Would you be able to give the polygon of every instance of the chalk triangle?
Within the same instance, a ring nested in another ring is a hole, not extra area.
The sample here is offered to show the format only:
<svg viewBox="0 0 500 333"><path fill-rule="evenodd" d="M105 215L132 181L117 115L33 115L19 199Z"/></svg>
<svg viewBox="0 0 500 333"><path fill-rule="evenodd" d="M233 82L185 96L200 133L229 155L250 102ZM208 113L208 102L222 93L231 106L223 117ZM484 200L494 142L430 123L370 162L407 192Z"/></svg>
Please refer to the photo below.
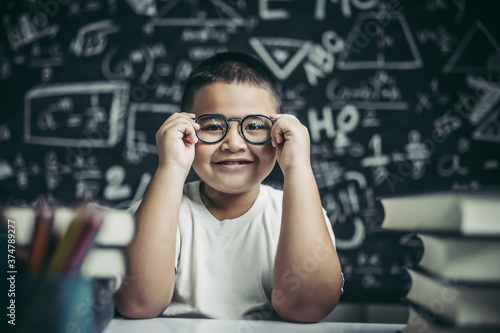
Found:
<svg viewBox="0 0 500 333"><path fill-rule="evenodd" d="M374 17L378 16L374 12L370 13L362 13L358 15L355 22L346 39L346 49L339 55L337 68L344 70L369 69L398 69L402 70L420 68L422 65L422 60L415 41L405 18L402 14L392 14L387 18L388 22L383 28L380 24L374 25Z"/></svg>
<svg viewBox="0 0 500 333"><path fill-rule="evenodd" d="M212 21L213 20L241 20L243 19L237 8L231 2L220 0L209 0L200 4L198 1L189 1L173 0L158 8L158 17L167 17L178 20L187 19L195 19Z"/></svg>
<svg viewBox="0 0 500 333"><path fill-rule="evenodd" d="M286 38L264 37L251 37L249 41L250 44L257 53L279 80L285 80L291 75L307 55L312 44L308 41Z"/></svg>
<svg viewBox="0 0 500 333"><path fill-rule="evenodd" d="M472 137L477 140L488 141L500 143L500 108L498 108L490 115L489 115L481 125L476 128L472 134Z"/></svg>
<svg viewBox="0 0 500 333"><path fill-rule="evenodd" d="M476 21L467 32L443 68L443 73L479 73L500 72L500 46L496 40L487 28L480 21Z"/></svg>

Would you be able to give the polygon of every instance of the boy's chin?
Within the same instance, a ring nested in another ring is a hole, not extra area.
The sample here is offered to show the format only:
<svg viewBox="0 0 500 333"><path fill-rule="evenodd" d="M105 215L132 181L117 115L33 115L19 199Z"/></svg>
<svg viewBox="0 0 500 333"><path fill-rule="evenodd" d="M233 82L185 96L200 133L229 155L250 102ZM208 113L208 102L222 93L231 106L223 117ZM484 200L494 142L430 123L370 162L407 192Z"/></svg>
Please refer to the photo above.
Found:
<svg viewBox="0 0 500 333"><path fill-rule="evenodd" d="M250 182L240 182L232 181L225 183L219 183L215 184L211 182L207 182L202 179L205 184L205 190L209 195L211 191L215 194L218 193L230 195L236 195L244 193L252 190L259 186L261 182L256 181L254 180Z"/></svg>

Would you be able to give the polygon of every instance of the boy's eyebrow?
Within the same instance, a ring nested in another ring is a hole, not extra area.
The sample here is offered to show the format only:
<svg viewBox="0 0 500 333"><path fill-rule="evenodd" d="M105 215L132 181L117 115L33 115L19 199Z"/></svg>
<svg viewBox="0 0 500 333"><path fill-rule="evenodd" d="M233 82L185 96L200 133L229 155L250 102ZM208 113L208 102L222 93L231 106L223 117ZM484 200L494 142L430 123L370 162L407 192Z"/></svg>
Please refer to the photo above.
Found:
<svg viewBox="0 0 500 333"><path fill-rule="evenodd" d="M224 115L220 113L211 113L207 114L204 114L195 118L198 118L202 116L210 115L214 115L219 116L227 120L241 120L248 116L252 116L256 115L268 117L268 116L265 115L260 113L252 113L245 115L242 117L229 117L229 118Z"/></svg>
<svg viewBox="0 0 500 333"><path fill-rule="evenodd" d="M220 113L211 113L209 114L205 114L201 116L212 115L219 116L229 121L230 120L236 119L239 120L241 120L245 117L240 118L232 117L227 117L224 115Z"/></svg>

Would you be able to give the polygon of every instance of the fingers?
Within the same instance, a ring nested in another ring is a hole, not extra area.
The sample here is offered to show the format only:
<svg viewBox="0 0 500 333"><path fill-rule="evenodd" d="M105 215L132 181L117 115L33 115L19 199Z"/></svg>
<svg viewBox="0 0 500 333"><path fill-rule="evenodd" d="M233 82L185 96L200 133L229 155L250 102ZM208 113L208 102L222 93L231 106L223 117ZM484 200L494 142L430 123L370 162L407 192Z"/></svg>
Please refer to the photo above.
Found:
<svg viewBox="0 0 500 333"><path fill-rule="evenodd" d="M184 136L183 138L187 140L191 143L194 144L198 142L198 139L196 135L196 131L200 128L199 124L195 122L196 115L195 115L191 113L188 114L189 118L189 124L188 126L184 128L184 133L183 131Z"/></svg>
<svg viewBox="0 0 500 333"><path fill-rule="evenodd" d="M297 133L302 133L304 127L298 119L298 118L293 115L287 114L271 114L270 118L276 120L272 128L271 137L273 147L276 147L285 141L288 140Z"/></svg>
<svg viewBox="0 0 500 333"><path fill-rule="evenodd" d="M196 136L196 132L199 128L199 124L195 122L196 115L192 113L176 113L172 115L165 121L157 132L156 136L164 136L171 131L173 135L177 138L186 140L194 145L198 140Z"/></svg>

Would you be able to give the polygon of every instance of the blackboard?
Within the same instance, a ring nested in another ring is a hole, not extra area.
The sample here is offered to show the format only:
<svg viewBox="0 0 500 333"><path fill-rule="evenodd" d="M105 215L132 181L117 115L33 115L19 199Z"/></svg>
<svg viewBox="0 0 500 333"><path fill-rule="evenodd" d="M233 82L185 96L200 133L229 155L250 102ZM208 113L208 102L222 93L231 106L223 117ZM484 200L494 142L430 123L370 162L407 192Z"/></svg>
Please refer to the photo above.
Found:
<svg viewBox="0 0 500 333"><path fill-rule="evenodd" d="M57 202L72 202L88 197L123 209L143 195L157 164L154 134L162 122L179 108L183 85L193 66L219 51L244 51L262 60L278 78L286 112L296 114L311 132L313 169L337 238L337 245L347 282L342 301L398 302L409 282L401 266L415 264L421 246L412 235L379 231L383 213L377 197L435 190L472 190L500 186L500 31L498 27L499 1L490 0L262 0L256 1L234 0L44 0L0 1L1 20L0 47L0 203L12 205L31 203L40 193ZM280 188L283 181L277 168L266 182Z"/></svg>

